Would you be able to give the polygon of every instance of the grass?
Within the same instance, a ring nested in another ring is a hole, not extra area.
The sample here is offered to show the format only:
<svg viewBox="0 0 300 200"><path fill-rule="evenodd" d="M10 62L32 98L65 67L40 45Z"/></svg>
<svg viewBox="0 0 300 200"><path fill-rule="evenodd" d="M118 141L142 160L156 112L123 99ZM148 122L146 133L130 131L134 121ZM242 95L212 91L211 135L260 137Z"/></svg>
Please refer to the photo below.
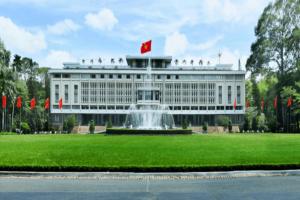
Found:
<svg viewBox="0 0 300 200"><path fill-rule="evenodd" d="M156 136L136 136L118 135L114 136L100 135L0 135L0 170L41 170L88 171L198 171L244 169L270 169L293 168L300 168L300 135L294 134L218 134L196 135Z"/></svg>

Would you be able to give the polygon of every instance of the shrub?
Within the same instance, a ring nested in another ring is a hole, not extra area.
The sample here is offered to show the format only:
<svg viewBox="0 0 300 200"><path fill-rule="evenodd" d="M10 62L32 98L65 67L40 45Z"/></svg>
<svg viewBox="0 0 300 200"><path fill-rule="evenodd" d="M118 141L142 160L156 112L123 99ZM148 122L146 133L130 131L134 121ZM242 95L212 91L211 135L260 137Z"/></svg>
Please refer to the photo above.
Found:
<svg viewBox="0 0 300 200"><path fill-rule="evenodd" d="M182 129L187 129L188 127L188 120L185 118L182 122Z"/></svg>
<svg viewBox="0 0 300 200"><path fill-rule="evenodd" d="M217 119L217 123L219 126L223 126L224 131L225 131L229 124L229 118L225 116L219 116Z"/></svg>
<svg viewBox="0 0 300 200"><path fill-rule="evenodd" d="M95 124L94 120L91 120L89 123L89 130L90 134L94 134L95 128Z"/></svg>
<svg viewBox="0 0 300 200"><path fill-rule="evenodd" d="M207 122L205 122L202 127L203 131L203 132L207 133L208 127L208 126Z"/></svg>
<svg viewBox="0 0 300 200"><path fill-rule="evenodd" d="M109 116L108 122L106 124L106 128L112 128L113 125L112 124L111 116Z"/></svg>
<svg viewBox="0 0 300 200"><path fill-rule="evenodd" d="M63 131L67 131L67 133L71 133L75 125L76 120L74 115L69 116L65 121L64 119L63 127Z"/></svg>
<svg viewBox="0 0 300 200"><path fill-rule="evenodd" d="M256 117L253 117L252 120L252 130L256 131L258 127L257 126L257 121Z"/></svg>
<svg viewBox="0 0 300 200"><path fill-rule="evenodd" d="M21 129L24 134L29 134L31 131L29 124L26 122L22 122L21 125Z"/></svg>
<svg viewBox="0 0 300 200"><path fill-rule="evenodd" d="M232 122L233 121L229 120L228 125L228 130L231 134L232 130Z"/></svg>

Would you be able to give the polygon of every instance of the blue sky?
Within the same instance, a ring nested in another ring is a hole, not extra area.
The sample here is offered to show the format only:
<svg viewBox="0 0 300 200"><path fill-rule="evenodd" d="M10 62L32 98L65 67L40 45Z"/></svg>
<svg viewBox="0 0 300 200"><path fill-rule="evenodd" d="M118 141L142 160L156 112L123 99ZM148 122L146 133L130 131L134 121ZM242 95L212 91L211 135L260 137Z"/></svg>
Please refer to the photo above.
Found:
<svg viewBox="0 0 300 200"><path fill-rule="evenodd" d="M30 57L39 62L40 66L47 66L55 68L61 67L63 62L102 57L107 62L112 58L124 57L128 55L139 55L140 44L152 38L152 55L169 55L179 59L191 59L209 61L213 64L217 64L219 50L222 54L221 63L232 63L236 68L239 57L244 65L249 53L251 43L255 40L254 33L254 28L260 15L269 2L269 0L171 0L134 0L130 1L120 0L71 0L0 0L0 37L11 52Z"/></svg>

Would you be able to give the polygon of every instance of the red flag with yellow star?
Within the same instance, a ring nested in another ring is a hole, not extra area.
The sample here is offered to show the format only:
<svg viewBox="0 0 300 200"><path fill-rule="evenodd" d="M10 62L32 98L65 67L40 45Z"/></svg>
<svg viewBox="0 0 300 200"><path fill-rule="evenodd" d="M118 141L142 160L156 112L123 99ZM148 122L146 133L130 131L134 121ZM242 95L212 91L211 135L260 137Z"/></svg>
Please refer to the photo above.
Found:
<svg viewBox="0 0 300 200"><path fill-rule="evenodd" d="M140 48L141 54L151 51L151 45L152 41L150 39L149 41L142 43L141 50Z"/></svg>

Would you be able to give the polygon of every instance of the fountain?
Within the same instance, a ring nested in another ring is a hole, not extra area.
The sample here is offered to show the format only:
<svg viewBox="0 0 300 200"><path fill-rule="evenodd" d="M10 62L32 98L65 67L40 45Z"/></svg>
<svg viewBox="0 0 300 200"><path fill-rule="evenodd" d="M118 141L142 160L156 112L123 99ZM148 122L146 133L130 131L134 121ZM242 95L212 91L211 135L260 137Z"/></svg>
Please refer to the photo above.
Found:
<svg viewBox="0 0 300 200"><path fill-rule="evenodd" d="M137 104L132 104L129 109L129 113L127 114L124 126L131 129L154 130L173 129L175 126L173 117L169 110L169 106L160 104L160 92L159 88L152 87L152 72L149 58L147 69L147 73L145 81L143 86L137 89Z"/></svg>

